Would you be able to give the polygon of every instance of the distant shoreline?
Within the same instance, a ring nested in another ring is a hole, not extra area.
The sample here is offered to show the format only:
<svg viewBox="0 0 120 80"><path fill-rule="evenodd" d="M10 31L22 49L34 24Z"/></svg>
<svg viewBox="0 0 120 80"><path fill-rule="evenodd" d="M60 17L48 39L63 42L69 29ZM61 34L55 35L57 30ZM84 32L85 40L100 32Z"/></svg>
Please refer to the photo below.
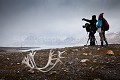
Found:
<svg viewBox="0 0 120 80"><path fill-rule="evenodd" d="M71 48L74 47L72 48L77 47L96 47L94 46L99 47L101 46L99 45L92 46L86 45L81 46L80 44L80 46L76 45L78 46L53 46L39 47L0 47L0 51L5 52L26 52L32 50L38 50L51 49L58 49L67 48ZM109 44L109 46L112 45L117 45L115 46L119 45L120 45L120 44Z"/></svg>

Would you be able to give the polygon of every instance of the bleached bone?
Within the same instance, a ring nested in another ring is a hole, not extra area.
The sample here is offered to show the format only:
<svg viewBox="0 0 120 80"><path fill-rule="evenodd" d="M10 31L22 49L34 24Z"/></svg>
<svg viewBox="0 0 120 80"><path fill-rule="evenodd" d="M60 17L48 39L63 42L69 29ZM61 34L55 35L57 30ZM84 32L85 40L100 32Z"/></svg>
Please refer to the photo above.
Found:
<svg viewBox="0 0 120 80"><path fill-rule="evenodd" d="M57 58L52 58L53 55L54 57L53 52L52 55L49 56L49 58L48 62L46 66L42 68L38 68L36 69L41 71L42 70L42 72L47 72L51 70L51 69L55 67L55 65L59 62L64 63L59 59L61 58L65 58L60 56L66 51L61 52L59 51L58 50L58 54ZM55 60L56 60L53 66L48 69L49 70L43 71L42 69L48 68L47 67L51 64L49 63L53 63L50 61ZM51 53L52 51L50 51L50 55Z"/></svg>
<svg viewBox="0 0 120 80"><path fill-rule="evenodd" d="M34 51L30 52L30 54L29 54L23 59L22 63L28 65L26 66L30 67L30 71L32 71L34 69L38 70L42 72L47 72L51 70L51 69L55 67L55 65L59 62L63 63L60 59L65 57L61 57L61 54L65 52L65 51L62 52L58 51L58 55L57 58L53 58L53 56L57 55L53 53L55 52L54 51L50 50L48 62L47 62L46 66L42 67L43 68L38 68L36 65L36 64L34 60L34 56L36 52L32 52ZM51 64L52 66L47 70L42 70L48 68ZM55 63L52 63L53 60L56 60Z"/></svg>
<svg viewBox="0 0 120 80"><path fill-rule="evenodd" d="M32 68L30 64L29 65L29 61L28 57L24 57L23 61L22 59L22 64L26 64L28 67Z"/></svg>
<svg viewBox="0 0 120 80"><path fill-rule="evenodd" d="M32 52L34 51L30 52L30 54L28 54L28 56L32 66L36 68L36 64L34 60L34 56L36 53L37 52Z"/></svg>
<svg viewBox="0 0 120 80"><path fill-rule="evenodd" d="M48 66L54 64L50 61L54 60L51 58L55 55L53 55L54 51L50 50L49 57L48 61L45 67L41 68L37 68L40 69L44 69L48 67Z"/></svg>
<svg viewBox="0 0 120 80"><path fill-rule="evenodd" d="M34 60L34 56L36 52L32 52L34 51L30 52L30 54L29 54L22 60L22 64L25 64L32 69L36 67L36 64Z"/></svg>

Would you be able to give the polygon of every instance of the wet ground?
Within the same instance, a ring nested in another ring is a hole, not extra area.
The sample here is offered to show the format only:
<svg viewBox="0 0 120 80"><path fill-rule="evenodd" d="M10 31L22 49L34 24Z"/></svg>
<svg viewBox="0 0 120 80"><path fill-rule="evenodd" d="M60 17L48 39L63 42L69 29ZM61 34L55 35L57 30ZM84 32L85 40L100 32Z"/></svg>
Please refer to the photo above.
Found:
<svg viewBox="0 0 120 80"><path fill-rule="evenodd" d="M33 73L29 72L29 68L25 66L27 65L21 64L21 63L23 59L29 52L19 52L12 50L14 51L9 51L6 49L0 48L0 80L120 80L120 45L118 44L110 44L112 45L102 47L98 46L82 46L65 48L57 49L53 49L57 55L57 51L65 51L65 53L61 55L66 58L61 59L63 63L58 63L51 71L44 73L36 70L35 69ZM48 60L48 57L50 49L46 49L42 50L38 50L35 52L37 52L34 58L36 63L38 67L44 67L46 64Z"/></svg>

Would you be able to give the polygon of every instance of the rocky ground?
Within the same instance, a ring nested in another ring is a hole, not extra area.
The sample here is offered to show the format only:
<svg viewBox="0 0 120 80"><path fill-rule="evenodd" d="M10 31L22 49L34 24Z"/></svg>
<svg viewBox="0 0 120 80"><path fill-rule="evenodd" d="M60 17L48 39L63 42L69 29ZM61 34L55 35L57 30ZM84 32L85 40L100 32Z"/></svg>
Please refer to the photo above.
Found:
<svg viewBox="0 0 120 80"><path fill-rule="evenodd" d="M63 63L58 63L51 71L44 73L36 70L35 69L33 73L29 72L29 68L25 65L21 63L23 59L29 52L17 52L16 50L14 51L9 51L6 49L0 48L0 80L120 80L120 45L118 44L110 44L112 45L102 47L98 46L83 46L73 47L61 48L53 49L57 55L57 51L64 51L66 52L61 55L66 58L61 59ZM50 51L50 49L45 49L43 50L37 50L34 58L37 65L37 67L44 67L46 64L48 60L48 56Z"/></svg>

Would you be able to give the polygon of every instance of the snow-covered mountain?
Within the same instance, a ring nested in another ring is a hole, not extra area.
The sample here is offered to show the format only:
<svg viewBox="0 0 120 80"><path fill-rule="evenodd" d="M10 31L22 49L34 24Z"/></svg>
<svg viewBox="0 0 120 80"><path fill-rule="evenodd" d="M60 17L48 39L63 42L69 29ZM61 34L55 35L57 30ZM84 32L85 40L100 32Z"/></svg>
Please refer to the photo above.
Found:
<svg viewBox="0 0 120 80"><path fill-rule="evenodd" d="M120 33L108 33L105 35L109 44L120 44ZM96 41L97 39L98 44L100 44L100 37L98 36L96 36Z"/></svg>
<svg viewBox="0 0 120 80"><path fill-rule="evenodd" d="M41 46L46 45L50 46L53 45L51 46L58 45L71 45L78 44L80 40L80 39L73 37L67 37L63 39L62 39L59 37L48 37L34 36L30 36L26 37L24 41L22 43L23 46Z"/></svg>
<svg viewBox="0 0 120 80"><path fill-rule="evenodd" d="M106 35L108 42L112 44L120 44L120 33L110 33Z"/></svg>
<svg viewBox="0 0 120 80"><path fill-rule="evenodd" d="M61 37L48 37L42 36L30 35L26 37L22 42L17 42L13 44L16 45L16 46L21 44L23 46L33 46L31 47L36 46L34 47L39 46L39 47L44 46L56 46L59 45L57 46L64 45L62 46L67 45L78 45L82 44L82 45L86 44L86 43L88 39L88 37L87 36L83 36L79 38L68 36L70 37L66 37L61 39ZM108 41L108 43L113 44L120 44L120 33L110 33L106 34L106 37ZM96 41L97 39L98 44L100 44L99 41L100 43L99 36L96 36Z"/></svg>

